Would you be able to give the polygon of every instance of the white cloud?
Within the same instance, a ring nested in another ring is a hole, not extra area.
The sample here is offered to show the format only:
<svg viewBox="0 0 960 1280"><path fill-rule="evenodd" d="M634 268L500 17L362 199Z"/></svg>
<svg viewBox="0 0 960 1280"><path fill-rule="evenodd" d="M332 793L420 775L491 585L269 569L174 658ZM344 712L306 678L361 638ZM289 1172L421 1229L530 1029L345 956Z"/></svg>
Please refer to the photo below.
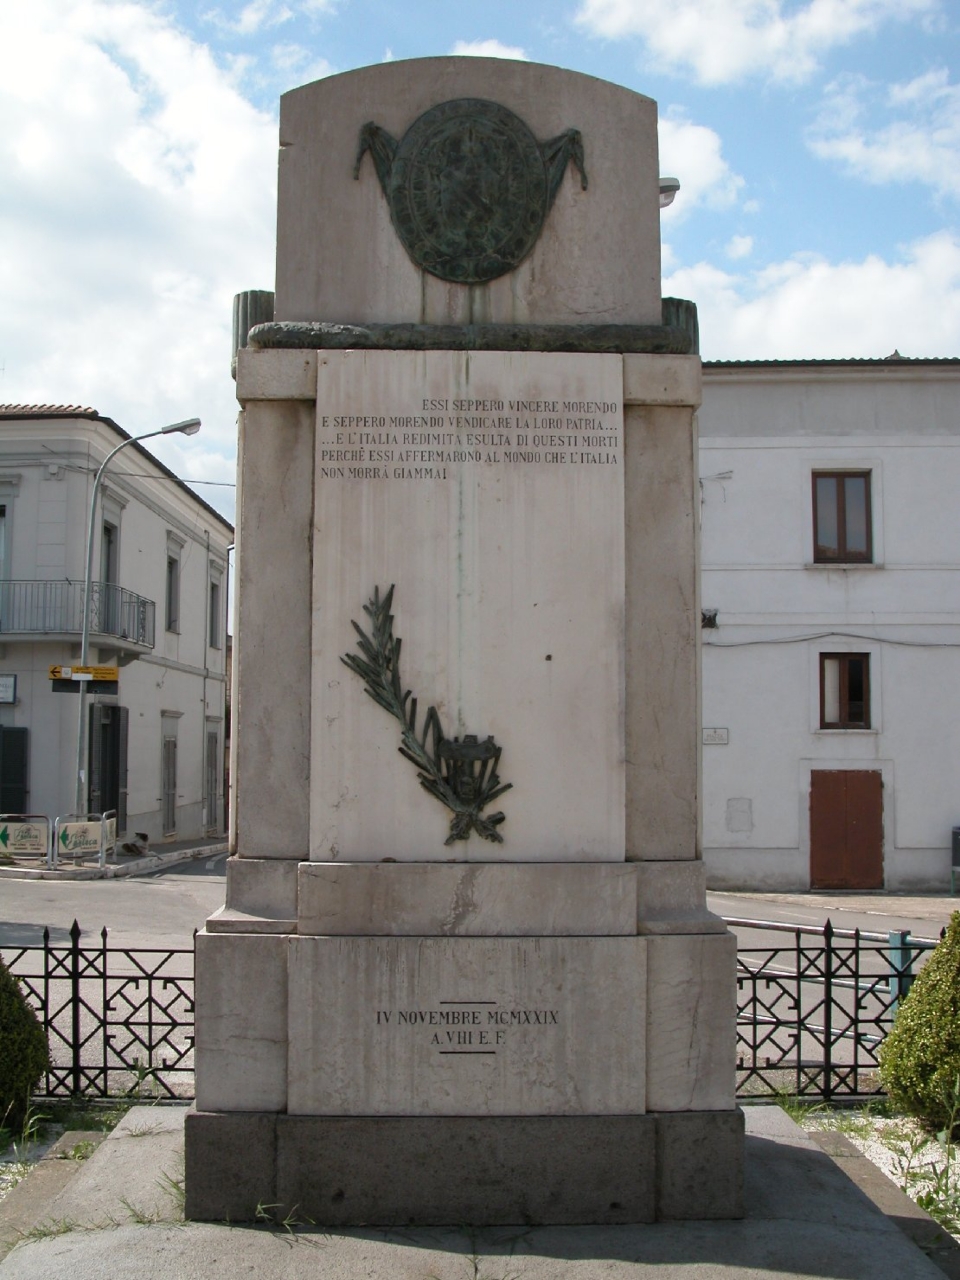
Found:
<svg viewBox="0 0 960 1280"><path fill-rule="evenodd" d="M960 197L960 85L951 84L947 70L934 70L914 79L883 88L860 77L849 76L830 84L817 122L808 137L808 145L819 158L838 162L846 171L872 184L922 183L942 195ZM869 125L865 117L882 111L897 117L884 124Z"/></svg>
<svg viewBox="0 0 960 1280"><path fill-rule="evenodd" d="M277 5L273 0L252 0L241 11L235 29L240 34L252 34L260 31L263 27L279 25L287 21L293 16L291 10L284 4Z"/></svg>
<svg viewBox="0 0 960 1280"><path fill-rule="evenodd" d="M279 76L278 92L323 78L333 73L335 69L327 59L317 56L314 50L295 43L277 43L270 49L270 62Z"/></svg>
<svg viewBox="0 0 960 1280"><path fill-rule="evenodd" d="M276 123L244 100L204 47L194 43L156 10L116 0L33 0L31 6L0 9L0 163L0 292L6 301L0 320L0 401L88 403L133 432L196 414L204 420L203 449L229 473L234 452L236 407L228 368L232 296L241 289L272 286ZM180 456L166 439L156 449L168 462ZM216 490L212 500L226 509L231 490Z"/></svg>
<svg viewBox="0 0 960 1280"><path fill-rule="evenodd" d="M221 30L244 36L256 35L264 29L280 25L290 20L294 15L288 5L279 0L251 0L241 8L236 18L228 17L221 9L213 9L203 14L203 18Z"/></svg>
<svg viewBox="0 0 960 1280"><path fill-rule="evenodd" d="M664 280L663 294L690 298L698 303L704 359L757 359L883 357L895 349L912 356L956 356L960 350L960 236L941 231L910 246L900 262L887 262L873 254L861 261L835 264L809 255L778 263L752 274L735 275L705 263L675 271Z"/></svg>
<svg viewBox="0 0 960 1280"><path fill-rule="evenodd" d="M734 235L726 246L725 250L727 257L733 260L739 260L750 256L753 251L754 241L752 236L742 235Z"/></svg>
<svg viewBox="0 0 960 1280"><path fill-rule="evenodd" d="M671 244L665 240L661 240L661 274L665 275L679 266L679 259Z"/></svg>
<svg viewBox="0 0 960 1280"><path fill-rule="evenodd" d="M516 60L529 60L527 53L520 47L505 44L496 39L472 41L457 41L450 52L454 55L498 58Z"/></svg>
<svg viewBox="0 0 960 1280"><path fill-rule="evenodd" d="M776 80L799 82L810 77L825 52L860 35L877 30L885 21L932 13L939 8L939 0L809 0L787 8L786 0L629 0L582 0L575 21L591 33L609 39L642 38L654 62L666 69L690 69L702 84L729 83L753 74L765 74Z"/></svg>
<svg viewBox="0 0 960 1280"><path fill-rule="evenodd" d="M687 120L678 112L671 109L659 119L660 174L678 177L681 185L673 205L663 212L664 223L681 218L693 208L701 204L714 209L728 208L735 204L744 182L743 178L734 173L722 155L722 141L714 130Z"/></svg>

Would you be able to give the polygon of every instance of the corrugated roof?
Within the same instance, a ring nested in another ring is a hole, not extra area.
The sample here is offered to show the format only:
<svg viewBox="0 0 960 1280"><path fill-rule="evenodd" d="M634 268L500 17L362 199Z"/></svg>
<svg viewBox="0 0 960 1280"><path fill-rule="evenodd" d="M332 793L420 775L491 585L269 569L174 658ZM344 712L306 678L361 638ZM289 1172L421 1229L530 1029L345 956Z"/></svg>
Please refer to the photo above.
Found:
<svg viewBox="0 0 960 1280"><path fill-rule="evenodd" d="M124 439L129 440L134 439L113 420L88 407L47 405L0 405L0 420L48 419L55 418L81 418L102 422ZM133 447L177 485L207 512L233 534L235 530L233 525L193 490L159 459L140 443L134 443Z"/></svg>

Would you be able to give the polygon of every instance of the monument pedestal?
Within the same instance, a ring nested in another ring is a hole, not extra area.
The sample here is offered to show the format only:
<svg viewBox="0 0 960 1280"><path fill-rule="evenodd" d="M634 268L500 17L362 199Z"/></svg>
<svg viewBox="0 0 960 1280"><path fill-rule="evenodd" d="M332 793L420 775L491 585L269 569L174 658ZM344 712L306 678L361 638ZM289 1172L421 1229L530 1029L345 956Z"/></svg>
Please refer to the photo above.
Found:
<svg viewBox="0 0 960 1280"><path fill-rule="evenodd" d="M236 362L241 405L233 837L225 907L196 939L196 1109L187 1120L186 1216L246 1219L267 1203L325 1225L628 1222L741 1214L743 1122L734 1100L735 940L707 909L698 850L699 654L695 420L701 369L686 332L662 322L658 272L655 107L647 99L573 73L496 61L439 59L354 72L287 94L282 114L277 323L261 327Z"/></svg>
<svg viewBox="0 0 960 1280"><path fill-rule="evenodd" d="M537 864L299 863L295 880L286 861L230 859L228 903L197 938L198 1108L187 1117L187 1210L189 1218L242 1220L267 1203L327 1225L627 1222L737 1216L742 1212L742 1116L734 1103L731 1029L735 1016L735 938L704 908L701 863ZM256 919L246 908L266 903L271 883L273 915Z"/></svg>

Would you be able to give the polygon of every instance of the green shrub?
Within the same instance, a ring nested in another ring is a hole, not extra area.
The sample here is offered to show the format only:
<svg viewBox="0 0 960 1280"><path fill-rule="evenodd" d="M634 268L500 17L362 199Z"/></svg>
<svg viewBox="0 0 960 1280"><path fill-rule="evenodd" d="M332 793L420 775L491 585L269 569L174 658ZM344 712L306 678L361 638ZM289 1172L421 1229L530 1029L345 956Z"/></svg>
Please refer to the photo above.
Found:
<svg viewBox="0 0 960 1280"><path fill-rule="evenodd" d="M956 1080L960 1072L960 912L954 912L945 934L916 979L911 990L900 1006L892 1029L880 1050L880 1078L892 1101L901 1108L938 1130L949 1124Z"/></svg>
<svg viewBox="0 0 960 1280"><path fill-rule="evenodd" d="M49 1054L45 1032L36 1015L27 1003L19 984L0 959L0 1125L16 1134L23 1128L31 1094L38 1084L49 1063Z"/></svg>

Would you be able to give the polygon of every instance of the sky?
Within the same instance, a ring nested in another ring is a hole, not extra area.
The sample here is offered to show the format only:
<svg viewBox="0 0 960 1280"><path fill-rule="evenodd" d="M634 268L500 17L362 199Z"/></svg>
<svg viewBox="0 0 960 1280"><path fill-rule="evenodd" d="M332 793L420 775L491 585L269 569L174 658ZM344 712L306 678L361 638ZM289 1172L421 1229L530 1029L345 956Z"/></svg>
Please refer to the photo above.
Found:
<svg viewBox="0 0 960 1280"><path fill-rule="evenodd" d="M150 441L157 454L230 520L234 514L236 403L229 371L232 296L241 290L273 287L278 103L281 93L312 80L387 60L452 53L530 59L600 76L656 99L660 115L660 172L682 182L675 204L662 215L663 292L698 303L704 359L808 358L960 355L960 2L956 0L491 0L468 5L442 0L5 0L0 5L0 402L90 405L134 435L196 414L205 423L200 435Z"/></svg>

